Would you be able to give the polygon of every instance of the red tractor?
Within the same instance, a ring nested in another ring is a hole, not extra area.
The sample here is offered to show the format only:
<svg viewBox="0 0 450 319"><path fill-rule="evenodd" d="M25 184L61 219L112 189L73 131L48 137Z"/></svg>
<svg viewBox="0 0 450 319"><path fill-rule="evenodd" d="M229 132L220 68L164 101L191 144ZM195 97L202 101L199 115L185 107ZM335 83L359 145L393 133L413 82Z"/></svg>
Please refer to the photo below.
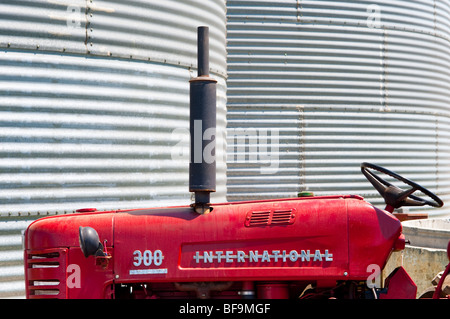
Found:
<svg viewBox="0 0 450 319"><path fill-rule="evenodd" d="M318 196L241 202L210 203L209 196L215 189L215 162L205 156L196 157L212 142L195 140L194 136L202 136L205 131L215 128L215 81L208 76L208 28L199 27L199 76L191 81L191 140L190 191L195 193L195 202L187 206L98 212L94 209L79 210L74 214L42 218L32 223L25 232L24 253L27 298L100 298L131 299L218 298L227 299L338 298L369 299L416 298L417 287L403 267L397 268L387 277L383 289L369 285L370 278L384 268L391 253L405 248L405 242L401 222L392 214L394 209L404 206L429 206L440 207L444 204L437 196L421 186L384 168L366 162L361 165L362 172L384 198L387 206L384 210L375 207L357 195ZM409 185L405 190L392 185L379 175L380 171ZM441 285L449 270L448 265L434 294L439 298ZM428 199L412 195L420 190Z"/></svg>

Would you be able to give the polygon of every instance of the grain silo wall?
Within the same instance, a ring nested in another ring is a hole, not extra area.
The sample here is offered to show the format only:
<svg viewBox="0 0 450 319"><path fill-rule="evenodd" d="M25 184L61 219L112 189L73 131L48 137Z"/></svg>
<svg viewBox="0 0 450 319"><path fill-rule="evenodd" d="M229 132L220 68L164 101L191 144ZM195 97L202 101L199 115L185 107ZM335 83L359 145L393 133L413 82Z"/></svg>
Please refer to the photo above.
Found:
<svg viewBox="0 0 450 319"><path fill-rule="evenodd" d="M360 172L360 163L365 161L384 166L415 181L436 193L446 202L450 199L450 19L450 3L445 1L252 1L228 0L228 60L228 199L233 200L288 197L296 196L299 191L313 191L316 195L356 193L383 207L381 198ZM432 216L448 214L450 206L439 209L425 209Z"/></svg>
<svg viewBox="0 0 450 319"><path fill-rule="evenodd" d="M45 215L71 213L80 208L115 209L191 204L188 185L189 149L189 78L197 76L197 26L209 25L211 53L210 73L218 82L217 139L217 192L212 195L212 202L223 202L226 198L225 131L226 127L226 0L145 1L59 0L7 1L0 2L0 297L20 295L24 290L20 233L31 220Z"/></svg>

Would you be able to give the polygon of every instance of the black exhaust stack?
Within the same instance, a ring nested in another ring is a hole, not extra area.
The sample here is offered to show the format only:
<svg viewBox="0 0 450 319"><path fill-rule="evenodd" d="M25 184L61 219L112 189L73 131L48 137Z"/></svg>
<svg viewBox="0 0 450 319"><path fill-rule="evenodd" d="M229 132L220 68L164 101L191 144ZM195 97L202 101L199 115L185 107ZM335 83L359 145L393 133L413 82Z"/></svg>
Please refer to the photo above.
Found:
<svg viewBox="0 0 450 319"><path fill-rule="evenodd" d="M209 76L209 27L198 27L198 77L190 79L190 137L191 135L190 152L189 181L189 191L195 193L195 203L191 205L198 214L206 214L211 211L210 198L210 193L216 191L216 158L215 154L216 140L216 89L217 81Z"/></svg>

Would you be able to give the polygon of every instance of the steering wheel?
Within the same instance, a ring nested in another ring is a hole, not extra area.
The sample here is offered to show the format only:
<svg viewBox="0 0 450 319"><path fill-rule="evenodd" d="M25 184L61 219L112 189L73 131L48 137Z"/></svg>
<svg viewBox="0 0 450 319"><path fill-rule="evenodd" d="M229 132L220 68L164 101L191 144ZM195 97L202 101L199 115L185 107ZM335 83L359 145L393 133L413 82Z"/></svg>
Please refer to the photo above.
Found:
<svg viewBox="0 0 450 319"><path fill-rule="evenodd" d="M362 172L384 199L387 206L386 210L393 210L395 208L399 208L403 206L421 206L428 205L434 207L443 207L443 201L436 195L420 185L401 176L387 169L371 163L361 163L361 170ZM404 190L396 186L391 184L376 174L369 170L370 169L383 173L392 177L410 186L410 189ZM424 199L412 194L417 191L420 191L429 197L432 201L428 199Z"/></svg>

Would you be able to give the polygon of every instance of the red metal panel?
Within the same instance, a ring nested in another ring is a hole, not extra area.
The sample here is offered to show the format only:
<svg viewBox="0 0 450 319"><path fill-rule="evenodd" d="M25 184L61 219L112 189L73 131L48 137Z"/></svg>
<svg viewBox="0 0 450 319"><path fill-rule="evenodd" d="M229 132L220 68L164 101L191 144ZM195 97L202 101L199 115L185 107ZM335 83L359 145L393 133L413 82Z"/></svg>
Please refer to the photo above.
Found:
<svg viewBox="0 0 450 319"><path fill-rule="evenodd" d="M86 213L44 218L32 224L26 234L26 253L64 251L65 261L58 270L40 270L28 269L27 274L30 278L44 278L44 273L66 286L66 292L58 297L81 298L113 298L113 283L172 283L214 281L261 281L268 282L299 281L314 282L323 287L333 287L337 280L365 280L368 276L368 266L374 264L382 268L392 250L397 247L401 236L401 223L392 215L371 205L358 196L328 196L247 202L214 204L212 213L204 215L196 214L190 206L97 213ZM111 257L109 263L100 265L94 256L84 257L79 247L78 229L81 225L95 228ZM264 222L248 223L249 212L269 212ZM51 255L42 256L42 261L50 261ZM274 216L275 212L284 212L280 215ZM34 260L25 266L30 268Z"/></svg>
<svg viewBox="0 0 450 319"><path fill-rule="evenodd" d="M84 213L45 217L37 220L29 225L26 231L25 242L25 249L39 249L61 247L79 247L78 230L79 226L90 226L96 229L99 235L102 240L107 240L109 244L113 242L112 220L114 215L113 213Z"/></svg>
<svg viewBox="0 0 450 319"><path fill-rule="evenodd" d="M67 264L67 249L63 248L57 248L53 249L39 250L25 252L25 268L26 288L27 296L31 299L66 298L67 294L67 289L65 277Z"/></svg>
<svg viewBox="0 0 450 319"><path fill-rule="evenodd" d="M403 267L397 267L386 279L385 287L387 288L387 293L380 293L380 299L416 299L417 287L414 282Z"/></svg>
<svg viewBox="0 0 450 319"><path fill-rule="evenodd" d="M198 215L189 208L179 208L132 211L116 215L114 228L115 248L115 270L121 281L127 282L158 281L208 281L223 278L230 280L299 280L307 278L344 278L344 274L348 267L347 220L345 199L341 197L320 198L251 202L215 205L213 212L207 215ZM263 225L256 227L245 227L248 214L250 210L259 211L295 211L296 222L278 225ZM155 266L155 254L159 255Z"/></svg>
<svg viewBox="0 0 450 319"><path fill-rule="evenodd" d="M113 296L109 293L111 289L110 286L113 282L114 278L113 271L113 263L111 260L106 267L98 266L93 255L85 258L79 246L69 249L68 262L68 266L73 266L72 270L67 272L68 299L109 299ZM114 256L113 247L107 247L108 252Z"/></svg>
<svg viewBox="0 0 450 319"><path fill-rule="evenodd" d="M377 208L364 201L353 201L348 203L349 225L348 233L349 247L349 277L355 279L366 280L369 274L368 269L369 266L375 266L383 269L387 261L389 255L395 247L397 242L400 238L402 229L401 222L391 214L383 210Z"/></svg>

